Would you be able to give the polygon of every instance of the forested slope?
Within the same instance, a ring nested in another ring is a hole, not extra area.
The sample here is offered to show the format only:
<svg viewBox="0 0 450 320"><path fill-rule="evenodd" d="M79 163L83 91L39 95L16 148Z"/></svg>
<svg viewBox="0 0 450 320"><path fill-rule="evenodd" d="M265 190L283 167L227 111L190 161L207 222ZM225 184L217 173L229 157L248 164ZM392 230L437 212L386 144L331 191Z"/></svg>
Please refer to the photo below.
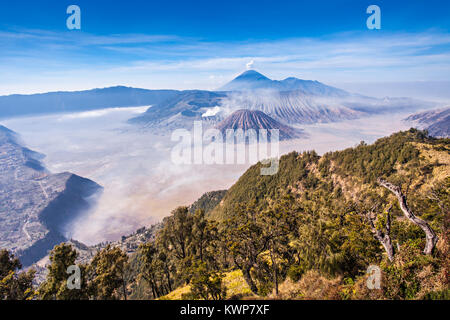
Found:
<svg viewBox="0 0 450 320"><path fill-rule="evenodd" d="M233 299L262 298L291 299L449 299L449 241L450 140L432 138L424 131L412 129L380 139L371 145L361 142L358 146L320 156L313 151L300 153L294 152L281 157L278 173L272 176L261 176L259 163L249 168L230 190L205 194L194 206L176 208L158 227L156 236L141 244L137 250L128 256L118 247L109 246L99 251L91 261L81 267L84 272L83 289L75 293L65 290L66 279L51 272L74 263L77 254L68 246L55 247L51 255L48 277L37 294L40 298L83 299ZM371 288L367 285L369 267L380 271L380 287Z"/></svg>

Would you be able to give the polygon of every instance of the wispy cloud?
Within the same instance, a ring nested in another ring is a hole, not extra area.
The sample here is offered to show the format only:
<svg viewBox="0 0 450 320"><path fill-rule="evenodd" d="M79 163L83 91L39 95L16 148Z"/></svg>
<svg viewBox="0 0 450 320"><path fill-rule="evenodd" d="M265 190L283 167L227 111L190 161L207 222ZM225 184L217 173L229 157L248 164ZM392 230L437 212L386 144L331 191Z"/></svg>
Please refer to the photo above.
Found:
<svg viewBox="0 0 450 320"><path fill-rule="evenodd" d="M71 90L120 84L151 88L214 89L238 73L244 70L249 61L253 61L253 67L275 78L292 76L332 83L346 82L397 81L448 81L450 72L450 34L433 30L421 33L343 33L317 38L295 38L270 41L241 41L213 42L195 38L183 38L173 35L118 34L108 35L96 35L79 32L55 32L36 30L0 31L0 43L2 50L0 57L0 93L29 92L56 90Z"/></svg>

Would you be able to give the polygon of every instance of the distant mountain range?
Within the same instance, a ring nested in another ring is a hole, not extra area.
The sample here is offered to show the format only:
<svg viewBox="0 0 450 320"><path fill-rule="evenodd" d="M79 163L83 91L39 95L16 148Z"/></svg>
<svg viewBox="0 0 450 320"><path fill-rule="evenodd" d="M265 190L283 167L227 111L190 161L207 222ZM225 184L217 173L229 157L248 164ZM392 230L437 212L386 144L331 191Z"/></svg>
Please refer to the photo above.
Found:
<svg viewBox="0 0 450 320"><path fill-rule="evenodd" d="M419 129L427 129L430 135L439 138L450 138L450 107L440 109L427 111L411 115L404 120L412 123Z"/></svg>
<svg viewBox="0 0 450 320"><path fill-rule="evenodd" d="M301 136L301 131L283 124L275 120L261 111L244 110L246 109L236 111L218 124L216 128L220 130L225 138L226 134L226 131L232 129L232 130L241 129L245 131L252 129L256 130L263 129L267 130L267 137L268 141L271 141L271 134L270 129L279 129L279 140L287 140L297 138ZM259 134L257 130L255 134Z"/></svg>
<svg viewBox="0 0 450 320"><path fill-rule="evenodd" d="M390 98L378 99L349 93L343 90L329 86L317 81L299 79L292 77L281 80L273 80L252 69L243 73L216 91L194 90L179 91L175 90L151 90L131 88L122 86L74 92L54 92L41 94L0 96L0 118L67 112L74 112L115 107L152 106L143 114L130 120L130 123L145 127L171 130L177 128L190 128L195 120L201 120L213 127L235 111L245 109L261 111L278 122L292 125L331 122L352 119L382 112L428 109L436 104L405 98Z"/></svg>
<svg viewBox="0 0 450 320"><path fill-rule="evenodd" d="M317 81L303 80L291 77L280 81L270 79L254 70L250 70L243 73L216 91L185 91L149 108L147 112L129 121L145 127L172 128L189 128L196 119L216 124L235 111L244 109L261 111L275 120L287 124L305 124L327 122L332 122L357 118L382 112L392 112L431 107L435 104L406 98L392 98L378 99L349 93L343 90L326 85Z"/></svg>
<svg viewBox="0 0 450 320"><path fill-rule="evenodd" d="M177 90L150 90L133 88L121 86L106 88L72 92L53 92L40 94L24 95L16 95L0 96L0 118L5 118L28 115L34 115L55 113L83 111L115 107L127 107L151 105L160 103L178 94Z"/></svg>
<svg viewBox="0 0 450 320"><path fill-rule="evenodd" d="M90 207L87 198L102 189L99 185L92 181L67 172L57 174L53 174L47 171L40 161L43 155L28 149L22 146L17 135L6 127L0 126L0 248L5 248L12 251L18 256L25 267L31 265L47 255L47 251L53 248L53 246L67 240L65 234L67 225L83 211Z"/></svg>
<svg viewBox="0 0 450 320"><path fill-rule="evenodd" d="M263 89L267 90L286 91L300 91L306 95L311 95L333 97L347 97L351 94L343 90L328 86L317 81L296 79L295 77L290 77L280 81L270 79L255 70L248 70L237 77L219 89L221 91L238 91L259 90Z"/></svg>

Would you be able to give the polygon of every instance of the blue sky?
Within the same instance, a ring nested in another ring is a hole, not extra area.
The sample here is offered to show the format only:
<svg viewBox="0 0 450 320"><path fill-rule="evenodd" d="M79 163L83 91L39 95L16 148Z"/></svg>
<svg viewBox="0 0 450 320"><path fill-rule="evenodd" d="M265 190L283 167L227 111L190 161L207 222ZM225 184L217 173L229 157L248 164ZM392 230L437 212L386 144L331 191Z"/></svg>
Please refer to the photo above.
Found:
<svg viewBox="0 0 450 320"><path fill-rule="evenodd" d="M317 80L346 88L374 90L382 88L382 83L412 84L419 85L423 83L449 91L450 77L450 5L448 1L424 0L408 1L350 0L328 1L285 1L281 0L237 1L147 1L130 0L124 1L86 0L19 1L0 1L0 94L41 92L59 90L75 90L114 85L127 85L147 88L214 89L244 70L249 63L256 69L272 78L280 79L290 76ZM81 9L82 19L80 31L69 31L66 27L66 7L76 3ZM368 30L366 26L366 7L376 3L381 9L381 30Z"/></svg>

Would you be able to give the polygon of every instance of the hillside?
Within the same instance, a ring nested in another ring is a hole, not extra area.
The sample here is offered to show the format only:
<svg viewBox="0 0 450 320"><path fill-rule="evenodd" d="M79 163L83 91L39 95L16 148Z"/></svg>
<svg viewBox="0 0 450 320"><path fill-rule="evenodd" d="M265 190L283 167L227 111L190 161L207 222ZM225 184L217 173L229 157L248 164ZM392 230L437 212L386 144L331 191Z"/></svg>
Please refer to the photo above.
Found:
<svg viewBox="0 0 450 320"><path fill-rule="evenodd" d="M300 124L317 123L334 122L349 119L355 119L367 115L364 111L358 111L349 105L353 103L337 98L331 99L325 96L316 95L312 96L307 94L300 90L293 90L291 91L254 91L234 92L228 93L228 99L224 101L224 105L229 106L235 106L241 109L257 110L265 113L278 121L289 124ZM360 102L369 105L374 101ZM355 100L354 107L359 105Z"/></svg>
<svg viewBox="0 0 450 320"><path fill-rule="evenodd" d="M450 108L441 108L443 109L432 110L414 114L406 118L405 121L411 123L420 129L424 129L428 131L430 135L440 138L450 138Z"/></svg>
<svg viewBox="0 0 450 320"><path fill-rule="evenodd" d="M259 176L260 164L255 165L245 172L236 183L228 191L220 205L212 211L211 216L217 218L224 218L232 212L236 204L256 199L260 203L264 203L270 199L278 198L289 190L296 190L300 193L321 186L326 187L328 192L332 194L338 192L347 199L355 200L360 190L374 188L378 177L402 179L404 171L399 169L410 163L416 166L415 170L427 170L428 173L446 168L444 176L450 176L448 164L448 141L422 137L418 131L398 133L389 137L380 139L372 145L367 145L363 143L357 147L326 154L322 157L313 152L299 154L294 152L281 157L279 171L275 176ZM426 143L430 148L435 149L437 145L443 144L440 155L428 156L423 160L424 148L414 143ZM373 191L381 192L381 187L376 187ZM415 179L424 179L432 177L424 176ZM419 185L424 188L423 180Z"/></svg>
<svg viewBox="0 0 450 320"><path fill-rule="evenodd" d="M0 125L0 247L10 250L18 256L24 266L28 266L44 257L54 245L67 240L65 236L67 224L71 223L82 212L90 207L90 203L85 199L95 193L101 191L101 187L92 181L67 172L55 174L49 173L40 161L43 155L28 149L22 145L17 135L12 131Z"/></svg>
<svg viewBox="0 0 450 320"><path fill-rule="evenodd" d="M88 289L58 293L58 300L73 296L95 299L212 299L331 299L335 300L364 299L448 299L450 292L448 277L449 268L450 144L449 139L435 139L423 131L411 129L378 140L372 145L361 142L358 146L318 156L314 151L300 153L294 152L281 157L279 172L272 176L261 176L259 163L249 168L229 190L207 193L190 207L178 207L158 225L148 229L144 228L116 243L87 247L73 241L67 246L56 246L51 255L68 256L75 262L77 251L86 253L83 267L89 272L85 277ZM380 268L380 289L370 290L367 285L368 266ZM56 294L53 284L56 280L65 289L65 277L60 279L49 273L41 288L42 292ZM55 262L47 268L57 268L59 259ZM107 277L113 277L111 282L102 282ZM102 268L105 263L111 267Z"/></svg>
<svg viewBox="0 0 450 320"><path fill-rule="evenodd" d="M252 167L226 192L225 196L205 220L200 211L193 215L184 208L177 208L165 219L154 244L147 244L146 250L137 253L143 263L140 270L147 276L152 275L157 279L147 291L150 297L168 299L223 299L228 297L230 271L243 275L238 282L260 298L307 299L444 299L449 296L448 274L448 231L450 199L450 144L448 140L429 137L424 132L411 129L379 140L370 146L362 142L356 147L319 156L315 152L291 153L282 157L278 173L273 176L260 176L260 163ZM369 291L366 286L368 265L380 266L383 277L381 290ZM150 267L153 263L165 265L172 269L170 276ZM425 228L436 235L425 239ZM162 254L170 260L158 260L157 255ZM423 221L422 228L411 221ZM250 293L242 289L243 298ZM408 218L406 211L414 216Z"/></svg>
<svg viewBox="0 0 450 320"><path fill-rule="evenodd" d="M204 210L206 214L207 214L213 210L222 200L225 194L226 194L226 190L221 190L217 191L214 191L208 192L204 194L189 207L189 212L194 213L198 210Z"/></svg>
<svg viewBox="0 0 450 320"><path fill-rule="evenodd" d="M236 270L225 273L223 281L228 289L226 299L231 299L233 300L245 297L248 297L253 295L250 289L247 284L246 284L241 271ZM161 300L181 300L189 298L190 286L186 285L178 288L175 290L164 296L159 298Z"/></svg>
<svg viewBox="0 0 450 320"><path fill-rule="evenodd" d="M164 128L179 127L187 127L192 126L194 120L202 120L202 114L204 113L210 108L220 105L221 101L226 97L226 94L207 91L195 90L190 90L184 91L162 102L157 104L150 108L143 114L129 120L130 123L134 123L146 127L154 127L156 126Z"/></svg>

